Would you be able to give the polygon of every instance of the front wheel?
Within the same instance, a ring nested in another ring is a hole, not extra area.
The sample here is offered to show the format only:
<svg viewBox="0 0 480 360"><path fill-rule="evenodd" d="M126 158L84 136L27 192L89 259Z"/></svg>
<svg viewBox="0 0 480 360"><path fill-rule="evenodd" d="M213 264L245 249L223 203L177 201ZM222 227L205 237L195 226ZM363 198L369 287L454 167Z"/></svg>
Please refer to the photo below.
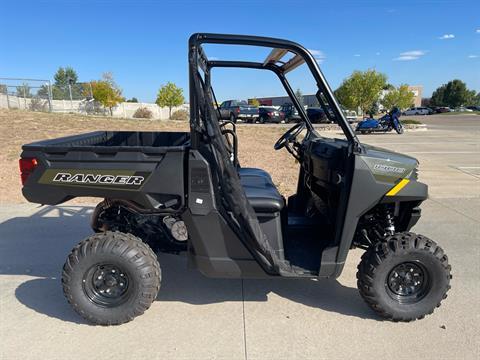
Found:
<svg viewBox="0 0 480 360"><path fill-rule="evenodd" d="M65 296L76 312L84 318L93 323L101 325L118 325L132 320L137 316L143 314L156 298L160 287L161 271L156 256L150 248L138 238L130 234L118 232L106 232L95 234L78 244L68 257L63 269L62 282Z"/></svg>
<svg viewBox="0 0 480 360"><path fill-rule="evenodd" d="M422 318L426 315L433 313L434 309L440 306L441 301L447 297L447 293L450 288L451 267L448 263L448 259L443 250L436 243L424 236L408 232L396 234L385 241L370 247L363 255L357 271L357 283L360 294L370 307L379 315L390 320L406 322Z"/></svg>

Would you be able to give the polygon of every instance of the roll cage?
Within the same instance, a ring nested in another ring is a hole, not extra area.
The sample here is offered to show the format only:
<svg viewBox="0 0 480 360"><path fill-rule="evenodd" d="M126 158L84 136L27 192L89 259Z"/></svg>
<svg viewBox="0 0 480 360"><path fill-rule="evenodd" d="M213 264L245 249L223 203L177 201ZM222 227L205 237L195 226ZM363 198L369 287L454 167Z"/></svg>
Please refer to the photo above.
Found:
<svg viewBox="0 0 480 360"><path fill-rule="evenodd" d="M247 68L273 71L278 77L305 125L309 131L315 132L314 128L305 111L296 96L285 75L296 68L303 64L307 65L317 84L318 89L316 93L317 100L324 110L328 117L332 118L342 129L353 151L358 153L362 152L361 144L350 126L343 113L315 59L309 51L299 44L287 40L265 37L242 35L237 35L202 33L196 33L189 38L189 70L190 92L190 121L192 133L192 148L197 149L200 133L196 130L200 129L199 106L198 96L195 89L194 75L201 69L204 75L204 81L206 88L210 89L214 97L213 89L211 87L211 69L216 67L227 68ZM263 62L213 60L209 60L202 46L204 44L244 45L273 48ZM281 61L288 53L292 53L293 57L286 61Z"/></svg>

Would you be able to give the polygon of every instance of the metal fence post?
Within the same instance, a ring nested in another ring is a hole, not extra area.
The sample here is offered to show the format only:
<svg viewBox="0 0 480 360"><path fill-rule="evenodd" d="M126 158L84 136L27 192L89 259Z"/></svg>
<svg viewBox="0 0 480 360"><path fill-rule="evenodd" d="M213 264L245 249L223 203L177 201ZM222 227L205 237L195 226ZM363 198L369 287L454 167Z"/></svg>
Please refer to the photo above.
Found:
<svg viewBox="0 0 480 360"><path fill-rule="evenodd" d="M27 110L26 99L26 85L23 86L24 103L24 110Z"/></svg>
<svg viewBox="0 0 480 360"><path fill-rule="evenodd" d="M6 85L6 89L7 105L8 109L10 109L10 101L8 91L8 85Z"/></svg>
<svg viewBox="0 0 480 360"><path fill-rule="evenodd" d="M49 79L47 83L48 91L47 90L48 95L49 111L50 112L54 111L53 110L53 106L52 102L53 98L52 89L50 80Z"/></svg>
<svg viewBox="0 0 480 360"><path fill-rule="evenodd" d="M72 93L72 89L70 81L70 79L68 85L70 100L70 111L74 112L73 111L73 102Z"/></svg>

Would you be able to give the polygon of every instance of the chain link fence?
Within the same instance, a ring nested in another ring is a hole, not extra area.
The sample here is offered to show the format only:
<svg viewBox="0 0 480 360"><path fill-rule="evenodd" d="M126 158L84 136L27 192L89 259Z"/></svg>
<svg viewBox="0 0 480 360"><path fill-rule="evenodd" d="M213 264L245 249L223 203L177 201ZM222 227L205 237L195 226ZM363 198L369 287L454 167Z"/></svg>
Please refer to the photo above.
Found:
<svg viewBox="0 0 480 360"><path fill-rule="evenodd" d="M0 78L0 108L16 109L34 111L69 113L76 113L88 115L101 115L110 116L110 111L93 99L93 95L91 83L87 82L82 82L61 86L53 84L48 80L17 78ZM147 108L152 114L152 118L164 120L169 118L169 109L160 107L158 105L150 103L135 103L123 102L114 107L112 112L114 117L129 118L133 118L136 111L140 108ZM189 111L189 106L185 104L174 108L171 111L182 110Z"/></svg>

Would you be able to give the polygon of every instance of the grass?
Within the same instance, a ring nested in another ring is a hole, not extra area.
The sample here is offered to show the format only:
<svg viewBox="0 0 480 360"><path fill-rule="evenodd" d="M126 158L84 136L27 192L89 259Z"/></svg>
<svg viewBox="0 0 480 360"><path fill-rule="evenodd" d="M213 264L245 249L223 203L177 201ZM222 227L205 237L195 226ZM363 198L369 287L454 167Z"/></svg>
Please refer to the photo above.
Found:
<svg viewBox="0 0 480 360"><path fill-rule="evenodd" d="M99 130L157 131L189 131L189 124L185 121L165 121L141 119L118 119L107 117L90 117L74 114L56 114L0 109L0 140L3 146L0 156L0 203L26 203L21 193L21 186L18 168L18 160L20 156L22 144L47 139ZM298 165L287 151L274 151L273 144L287 129L271 125L266 127L248 126L237 126L237 133L239 141L239 159L242 166L263 168L271 174L280 192L286 196L295 193L298 171ZM100 200L89 198L79 198L71 201L77 203L91 203Z"/></svg>
<svg viewBox="0 0 480 360"><path fill-rule="evenodd" d="M414 119L401 119L402 124L407 124L418 125L422 124L422 122Z"/></svg>

